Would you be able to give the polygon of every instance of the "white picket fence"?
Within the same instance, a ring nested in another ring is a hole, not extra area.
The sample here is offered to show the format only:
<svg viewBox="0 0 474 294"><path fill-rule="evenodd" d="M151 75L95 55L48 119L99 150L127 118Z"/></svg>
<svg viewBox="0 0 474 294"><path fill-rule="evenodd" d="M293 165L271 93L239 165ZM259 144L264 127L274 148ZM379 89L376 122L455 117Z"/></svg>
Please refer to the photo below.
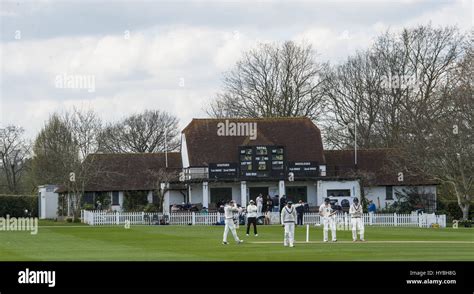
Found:
<svg viewBox="0 0 474 294"><path fill-rule="evenodd" d="M82 222L91 225L124 225L128 220L130 224L146 224L150 225L155 224L159 225L163 221L171 225L213 225L219 222L223 219L223 214L218 213L212 213L204 214L192 212L182 213L173 213L165 215L162 213L129 212L117 212L95 211L81 210L81 216Z"/></svg>
<svg viewBox="0 0 474 294"><path fill-rule="evenodd" d="M434 224L437 224L441 227L446 227L446 215L424 214L419 214L415 212L410 214L399 214L395 213L391 214L381 214L369 213L363 214L363 221L365 225L374 226L391 226L398 227L396 226L426 227L430 227ZM303 222L306 224L321 225L320 217L318 213L306 213L303 218ZM342 214L336 214L335 219L337 224L350 225L350 216L346 213Z"/></svg>
<svg viewBox="0 0 474 294"><path fill-rule="evenodd" d="M171 225L213 225L223 220L224 216L220 212L201 214L203 213L187 212L172 213L165 215L161 213L129 212L117 212L95 211L81 210L81 216L82 222L91 225L124 225L127 221L131 224L148 224L146 225L159 224L161 220ZM432 224L437 224L441 227L446 227L446 215L424 214L419 214L415 213L409 214L383 214L365 213L363 217L364 224L371 226L394 226L431 227ZM303 219L304 224L320 225L321 221L318 213L305 213ZM350 217L347 213L336 215L336 222L346 226L350 224ZM272 212L270 218L272 224L279 224L279 212Z"/></svg>

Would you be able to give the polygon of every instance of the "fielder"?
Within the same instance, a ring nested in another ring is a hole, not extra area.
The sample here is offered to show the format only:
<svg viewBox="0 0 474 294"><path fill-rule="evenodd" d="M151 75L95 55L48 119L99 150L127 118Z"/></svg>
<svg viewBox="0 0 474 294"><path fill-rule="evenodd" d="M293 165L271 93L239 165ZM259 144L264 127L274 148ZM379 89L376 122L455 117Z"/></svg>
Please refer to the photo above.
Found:
<svg viewBox="0 0 474 294"><path fill-rule="evenodd" d="M227 236L229 231L230 230L233 236L238 245L244 241L242 239L241 241L237 235L234 223L234 218L233 214L238 211L238 209L234 201L232 200L225 204L224 210L225 222L225 227L223 236L223 240L222 245L227 245L228 244L227 240Z"/></svg>
<svg viewBox="0 0 474 294"><path fill-rule="evenodd" d="M284 246L285 246L294 247L294 234L295 224L297 220L297 216L296 209L292 206L292 202L288 201L286 206L282 209L281 214L281 223L283 227L284 225Z"/></svg>
<svg viewBox="0 0 474 294"><path fill-rule="evenodd" d="M330 200L329 198L325 198L325 203L321 205L319 209L319 213L323 220L323 226L324 224L323 231L324 237L323 241L328 243L328 234L329 226L331 229L332 242L337 242L336 235L336 226L335 217L336 211L333 210L330 204Z"/></svg>
<svg viewBox="0 0 474 294"><path fill-rule="evenodd" d="M349 210L349 214L351 215L351 219L352 231L353 242L357 242L357 228L359 229L360 237L360 241L365 241L364 238L364 226L362 217L363 215L363 210L362 205L359 204L359 202L358 198L355 198Z"/></svg>

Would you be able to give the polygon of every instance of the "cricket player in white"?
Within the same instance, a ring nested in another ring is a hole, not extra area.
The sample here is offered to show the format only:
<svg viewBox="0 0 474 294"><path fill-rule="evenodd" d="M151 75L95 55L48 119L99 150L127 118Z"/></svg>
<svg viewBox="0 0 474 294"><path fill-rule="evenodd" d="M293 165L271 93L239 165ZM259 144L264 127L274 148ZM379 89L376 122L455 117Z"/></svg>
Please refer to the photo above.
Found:
<svg viewBox="0 0 474 294"><path fill-rule="evenodd" d="M288 242L290 247L294 247L294 234L295 224L297 220L297 216L296 209L292 206L292 202L288 201L287 205L282 209L281 216L281 223L283 227L284 225L284 246L288 246Z"/></svg>
<svg viewBox="0 0 474 294"><path fill-rule="evenodd" d="M358 198L356 198L352 201L354 202L351 206L349 210L349 213L351 217L352 232L353 242L357 242L357 229L359 229L360 236L360 240L364 242L364 227L363 220L362 215L363 217L363 212L362 205L359 204L359 202Z"/></svg>
<svg viewBox="0 0 474 294"><path fill-rule="evenodd" d="M330 199L326 197L325 202L325 203L321 205L319 209L319 213L323 220L323 225L324 242L328 242L328 232L330 226L331 230L332 241L335 242L337 241L336 236L335 212L332 208L330 204Z"/></svg>
<svg viewBox="0 0 474 294"><path fill-rule="evenodd" d="M226 204L224 208L225 226L222 244L227 245L227 239L228 231L230 230L233 236L238 245L244 241L242 239L241 241L237 235L234 223L234 212L235 212L239 211L234 201L232 199L230 202Z"/></svg>
<svg viewBox="0 0 474 294"><path fill-rule="evenodd" d="M260 216L262 215L263 201L263 199L262 194L258 194L260 195L256 198L257 206L257 215Z"/></svg>

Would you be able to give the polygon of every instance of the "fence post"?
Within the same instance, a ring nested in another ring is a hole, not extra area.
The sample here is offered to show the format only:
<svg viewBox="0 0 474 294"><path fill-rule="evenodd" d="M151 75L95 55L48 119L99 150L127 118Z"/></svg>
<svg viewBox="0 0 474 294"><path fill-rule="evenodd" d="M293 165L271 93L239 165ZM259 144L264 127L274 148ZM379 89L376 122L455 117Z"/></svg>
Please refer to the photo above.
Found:
<svg viewBox="0 0 474 294"><path fill-rule="evenodd" d="M394 226L397 226L398 224L398 218L396 213L394 213Z"/></svg>
<svg viewBox="0 0 474 294"><path fill-rule="evenodd" d="M115 215L116 225L119 225L119 216L118 211L115 211Z"/></svg>
<svg viewBox="0 0 474 294"><path fill-rule="evenodd" d="M144 224L145 220L144 221L145 212L142 212L142 216L141 214L142 218L142 222L141 220L142 224Z"/></svg>
<svg viewBox="0 0 474 294"><path fill-rule="evenodd" d="M195 223L195 212L192 212L192 224L194 227Z"/></svg>
<svg viewBox="0 0 474 294"><path fill-rule="evenodd" d="M220 212L217 212L217 223L221 222L220 221Z"/></svg>
<svg viewBox="0 0 474 294"><path fill-rule="evenodd" d="M372 225L373 223L373 212L370 212L369 215L369 225Z"/></svg>

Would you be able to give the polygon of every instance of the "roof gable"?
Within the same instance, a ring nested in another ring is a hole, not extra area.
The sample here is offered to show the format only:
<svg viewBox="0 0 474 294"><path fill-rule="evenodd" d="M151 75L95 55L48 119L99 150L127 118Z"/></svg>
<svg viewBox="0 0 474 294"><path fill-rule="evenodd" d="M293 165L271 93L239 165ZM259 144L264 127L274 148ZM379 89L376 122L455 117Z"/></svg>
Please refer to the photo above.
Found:
<svg viewBox="0 0 474 294"><path fill-rule="evenodd" d="M320 131L309 118L301 117L296 118L260 118L252 119L248 118L242 119L193 119L182 132L185 136L190 166L207 166L211 163L230 162L238 162L238 150L239 146L256 146L260 145L271 146L269 145L282 146L285 148L286 159L289 161L314 161L324 165L325 162ZM257 129L257 136L254 141L250 136L218 136L218 124L226 121L233 123L256 123Z"/></svg>
<svg viewBox="0 0 474 294"><path fill-rule="evenodd" d="M324 151L327 165L327 176L353 176L357 173L364 173L369 179L369 185L382 186L427 185L433 185L438 183L427 176L416 172L416 168L407 164L403 164L398 154L397 149L385 148L377 149L365 149L357 150L357 169L354 163L354 150L328 150ZM403 181L398 181L398 173L403 171Z"/></svg>
<svg viewBox="0 0 474 294"><path fill-rule="evenodd" d="M157 174L161 171L166 171L171 180L178 181L178 174L182 167L181 158L181 154L177 152L171 152L167 154L168 158L168 168L166 168L166 158L165 153L138 153L104 154L90 154L85 161L89 161L91 166L90 170L94 171L93 177L88 182L85 189L87 191L114 191L137 190L151 190L155 189Z"/></svg>

